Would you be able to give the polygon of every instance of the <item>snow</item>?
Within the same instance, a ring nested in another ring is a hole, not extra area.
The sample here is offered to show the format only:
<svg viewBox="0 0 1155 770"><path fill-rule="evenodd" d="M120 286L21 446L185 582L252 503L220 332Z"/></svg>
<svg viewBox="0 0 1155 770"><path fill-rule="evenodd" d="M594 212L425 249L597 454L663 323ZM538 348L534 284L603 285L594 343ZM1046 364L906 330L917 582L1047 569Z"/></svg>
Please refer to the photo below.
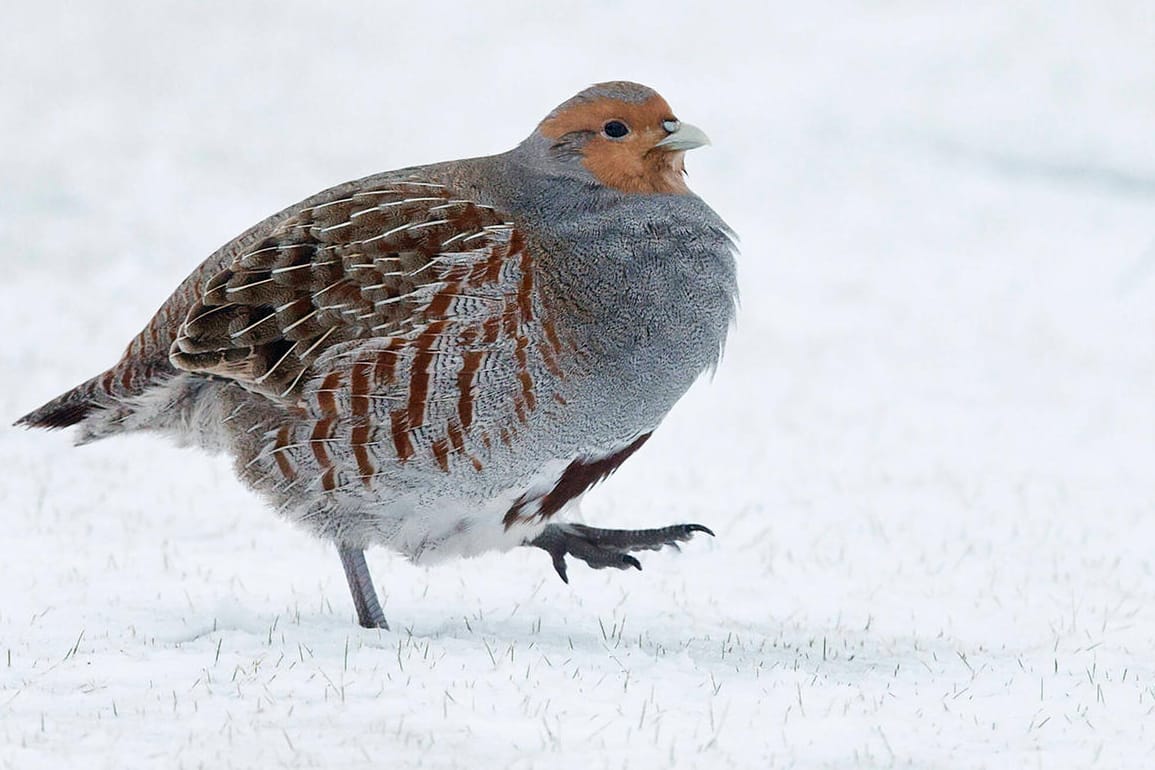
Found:
<svg viewBox="0 0 1155 770"><path fill-rule="evenodd" d="M0 255L1 413L10 421L110 364L172 287L211 250L259 218L324 186L380 169L504 150L557 103L595 80L630 78L655 86L716 144L690 154L691 185L742 234L742 313L717 376L696 386L641 453L585 500L586 521L622 528L700 520L719 534L675 552L644 554L642 573L594 572L574 564L566 587L540 551L494 555L422 570L378 549L368 555L394 631L358 629L335 552L276 519L232 478L227 461L136 437L72 450L67 435L1 430L0 767L967 767L1145 767L1155 753L1149 714L1155 702L1155 515L1155 346L1155 12L1148 3L779 3L575 2L490 5L276 2L131 4L50 0L8 8L0 61Z"/></svg>

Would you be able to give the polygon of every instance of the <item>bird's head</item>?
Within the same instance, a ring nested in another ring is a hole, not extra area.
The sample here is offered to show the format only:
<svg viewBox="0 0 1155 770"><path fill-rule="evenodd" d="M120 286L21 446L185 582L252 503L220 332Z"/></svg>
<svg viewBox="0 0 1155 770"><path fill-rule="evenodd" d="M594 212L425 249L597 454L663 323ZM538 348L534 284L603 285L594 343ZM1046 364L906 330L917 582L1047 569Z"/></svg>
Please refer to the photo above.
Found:
<svg viewBox="0 0 1155 770"><path fill-rule="evenodd" d="M665 99L648 87L631 82L619 81L594 85L561 104L541 122L531 139L548 154L551 163L579 165L600 184L627 193L657 193L680 194L689 192L684 180L684 151L709 144L709 139L700 129L679 121Z"/></svg>

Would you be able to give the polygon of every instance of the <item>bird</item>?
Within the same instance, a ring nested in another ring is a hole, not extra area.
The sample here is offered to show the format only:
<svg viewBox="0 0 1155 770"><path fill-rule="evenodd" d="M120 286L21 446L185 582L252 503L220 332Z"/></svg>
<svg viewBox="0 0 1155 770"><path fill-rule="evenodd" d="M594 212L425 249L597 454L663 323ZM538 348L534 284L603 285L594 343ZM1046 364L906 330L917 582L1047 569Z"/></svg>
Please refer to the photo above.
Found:
<svg viewBox="0 0 1155 770"><path fill-rule="evenodd" d="M602 529L569 520L579 498L638 451L693 382L719 362L737 304L736 234L686 183L684 153L710 143L704 131L678 119L664 98L646 85L617 80L589 86L551 111L525 140L506 153L382 172L326 189L261 221L211 254L174 291L112 367L21 418L16 425L50 429L78 426L77 445L132 431L150 433L232 458L239 478L285 518L337 547L361 627L389 628L364 557L367 547L386 547L422 564L527 546L544 549L561 579L568 583L567 555L594 568L642 569L634 553L677 545L711 529L696 523L635 530Z"/></svg>

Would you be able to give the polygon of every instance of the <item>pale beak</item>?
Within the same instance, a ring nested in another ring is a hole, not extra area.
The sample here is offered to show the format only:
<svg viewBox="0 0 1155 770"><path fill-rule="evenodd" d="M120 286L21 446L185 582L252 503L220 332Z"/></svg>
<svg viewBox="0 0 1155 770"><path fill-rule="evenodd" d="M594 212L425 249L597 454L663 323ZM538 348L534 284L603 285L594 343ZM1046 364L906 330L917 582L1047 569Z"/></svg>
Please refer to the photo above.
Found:
<svg viewBox="0 0 1155 770"><path fill-rule="evenodd" d="M711 144L708 136L700 129L690 124L681 123L678 129L657 143L656 147L672 151L685 151Z"/></svg>

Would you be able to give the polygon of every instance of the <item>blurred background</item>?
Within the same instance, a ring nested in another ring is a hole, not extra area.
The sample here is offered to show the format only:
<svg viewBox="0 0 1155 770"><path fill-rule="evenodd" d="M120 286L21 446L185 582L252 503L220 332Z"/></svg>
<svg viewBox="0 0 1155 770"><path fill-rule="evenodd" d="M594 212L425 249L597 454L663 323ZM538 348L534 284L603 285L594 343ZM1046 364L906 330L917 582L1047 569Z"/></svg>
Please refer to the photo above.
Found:
<svg viewBox="0 0 1155 770"><path fill-rule="evenodd" d="M673 750L668 734L608 726L592 759L572 731L566 740L499 675L487 696L559 766L612 766L626 748L664 764L848 766L1046 761L1047 766L1127 763L1152 751L1143 724L1155 679L1148 652L1155 634L1155 397L1155 6L1148 2L802 3L556 2L552 3L46 2L6 8L0 83L0 414L9 422L111 364L176 284L215 248L266 215L329 185L385 169L502 151L518 143L553 106L592 82L624 78L650 84L715 143L688 156L689 184L741 234L739 318L718 375L694 388L643 452L583 505L586 520L613 527L699 519L719 532L716 542L649 557L644 575L582 573L577 589L561 586L539 555L516 553L420 571L381 551L370 555L392 618L468 672L477 628L505 649L538 618L541 653L618 675L595 629L631 619L622 660L671 684L669 727L699 737L697 754ZM273 696L202 697L198 720L186 722L168 689L195 690L215 645L246 671L280 617L334 670L354 628L336 558L322 545L278 522L233 480L227 463L137 437L71 450L67 437L2 429L0 647L9 647L9 669L0 672L0 735L45 763L100 745L124 751L158 739L188 743L182 761L245 762L276 740L278 764L357 760L351 740L336 748L320 695L309 709L300 673L283 672ZM490 723L477 707L442 733L442 684L407 692L414 719L450 753L419 755L444 766ZM615 708L636 723L638 703L593 697L562 670L528 676L539 700L568 701L564 723L581 724ZM152 725L61 746L40 735L45 715L83 735L119 696ZM265 698L278 719L242 721L247 754L228 754L191 738ZM366 695L331 720L371 725L382 687L371 654L359 659ZM74 660L45 675L83 630L90 668ZM396 738L374 748L402 757L422 743ZM522 745L501 761L527 767L542 758ZM725 657L725 638L747 640ZM683 650L674 664L654 649Z"/></svg>

